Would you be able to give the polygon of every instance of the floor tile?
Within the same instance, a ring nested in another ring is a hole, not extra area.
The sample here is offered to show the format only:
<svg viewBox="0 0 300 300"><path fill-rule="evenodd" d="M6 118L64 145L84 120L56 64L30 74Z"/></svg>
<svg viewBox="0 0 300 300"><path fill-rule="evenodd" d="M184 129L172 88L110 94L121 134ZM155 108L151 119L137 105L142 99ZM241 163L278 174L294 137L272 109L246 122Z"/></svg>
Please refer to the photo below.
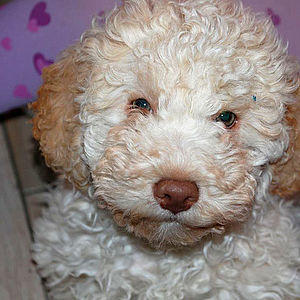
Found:
<svg viewBox="0 0 300 300"><path fill-rule="evenodd" d="M47 201L46 201L48 193L46 192L40 192L42 193L37 193L25 196L27 208L31 224L33 224L35 220L41 216L42 212L42 210L46 208L47 206Z"/></svg>
<svg viewBox="0 0 300 300"><path fill-rule="evenodd" d="M28 221L16 178L13 166L10 159L9 149L8 149L2 124L0 124L0 179L0 242L0 256L1 260L0 269L0 300L7 300L17 299L28 300L41 300L45 299L43 288L39 277L31 260L31 240Z"/></svg>
<svg viewBox="0 0 300 300"><path fill-rule="evenodd" d="M36 141L32 137L30 118L26 113L22 113L5 120L5 125L10 142L11 148L15 162L16 167L24 194L30 194L42 188L47 183L51 182L55 177L51 170L45 166L44 161L41 155Z"/></svg>

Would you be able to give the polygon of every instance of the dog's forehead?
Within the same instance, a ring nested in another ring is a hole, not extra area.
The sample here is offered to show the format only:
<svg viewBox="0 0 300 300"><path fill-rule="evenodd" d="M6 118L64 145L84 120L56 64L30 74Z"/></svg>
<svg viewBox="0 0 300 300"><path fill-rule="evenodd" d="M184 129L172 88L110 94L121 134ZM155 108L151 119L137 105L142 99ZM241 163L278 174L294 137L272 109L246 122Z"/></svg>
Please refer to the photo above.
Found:
<svg viewBox="0 0 300 300"><path fill-rule="evenodd" d="M274 34L270 25L267 31L272 38L266 39L261 22L254 19L254 15L227 15L227 10L220 12L220 17L216 17L216 11L204 11L199 9L198 13L194 14L192 9L186 11L182 10L172 22L168 19L168 10L161 15L169 21L168 26L162 26L159 17L150 18L143 22L133 24L132 17L128 17L127 21L132 26L120 26L118 43L112 44L120 48L119 56L114 55L112 60L106 59L105 70L107 81L118 87L118 92L132 96L128 98L119 96L123 103L135 97L150 98L157 101L159 105L174 104L174 109L189 108L193 106L193 111L198 110L213 113L229 104L239 105L242 101L253 104L251 99L257 95L261 100L267 89L263 79L265 74L272 72L272 57L266 62L266 57L269 57L264 48L273 49L274 45ZM266 45L262 46L263 41Z"/></svg>
<svg viewBox="0 0 300 300"><path fill-rule="evenodd" d="M237 50L233 48L229 50L226 45L218 45L210 44L210 49L205 52L201 50L199 46L202 42L199 38L193 42L187 43L184 39L180 38L180 33L177 34L156 44L152 44L151 47L140 46L138 51L132 51L129 61L131 62L126 66L133 75L131 84L144 93L146 97L152 97L154 100L159 99L160 105L164 104L168 104L169 108L173 105L175 109L180 109L184 106L189 108L197 103L193 110L206 111L214 111L218 110L224 101L229 101L237 97L229 94L228 86L237 91L236 86L243 87L247 86L241 93L249 92L250 88L251 82L242 78L235 70L241 62L241 60L228 58L229 51L236 54Z"/></svg>

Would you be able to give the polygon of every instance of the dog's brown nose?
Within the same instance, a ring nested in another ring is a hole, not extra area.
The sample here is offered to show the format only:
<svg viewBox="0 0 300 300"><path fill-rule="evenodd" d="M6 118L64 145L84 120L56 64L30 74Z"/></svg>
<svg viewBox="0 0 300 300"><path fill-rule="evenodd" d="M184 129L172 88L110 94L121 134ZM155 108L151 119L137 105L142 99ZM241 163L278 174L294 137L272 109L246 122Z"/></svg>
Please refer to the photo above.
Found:
<svg viewBox="0 0 300 300"><path fill-rule="evenodd" d="M199 195L199 191L197 186L195 183L188 181L180 181L168 179L166 180L161 180L155 184L153 188L153 192L154 196L162 208L170 211L174 214L190 209L193 204L198 201Z"/></svg>

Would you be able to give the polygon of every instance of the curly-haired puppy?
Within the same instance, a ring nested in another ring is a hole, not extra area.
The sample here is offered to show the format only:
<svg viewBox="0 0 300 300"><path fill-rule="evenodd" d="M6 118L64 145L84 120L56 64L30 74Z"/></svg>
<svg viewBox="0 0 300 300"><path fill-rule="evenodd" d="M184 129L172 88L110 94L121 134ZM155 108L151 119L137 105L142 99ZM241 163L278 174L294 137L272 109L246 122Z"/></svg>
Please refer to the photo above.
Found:
<svg viewBox="0 0 300 300"><path fill-rule="evenodd" d="M48 165L65 175L80 192L71 192L60 188L52 194L49 208L35 226L34 257L42 276L46 278L52 299L252 299L300 299L300 284L299 231L296 227L296 209L292 201L283 201L278 198L290 196L300 190L300 140L299 136L300 106L296 93L299 83L299 65L296 59L289 57L270 20L254 13L235 0L155 0L125 0L122 6L113 10L102 28L95 24L85 32L77 43L64 51L56 63L45 69L38 99L33 105L36 114L33 120L34 137L38 140Z"/></svg>

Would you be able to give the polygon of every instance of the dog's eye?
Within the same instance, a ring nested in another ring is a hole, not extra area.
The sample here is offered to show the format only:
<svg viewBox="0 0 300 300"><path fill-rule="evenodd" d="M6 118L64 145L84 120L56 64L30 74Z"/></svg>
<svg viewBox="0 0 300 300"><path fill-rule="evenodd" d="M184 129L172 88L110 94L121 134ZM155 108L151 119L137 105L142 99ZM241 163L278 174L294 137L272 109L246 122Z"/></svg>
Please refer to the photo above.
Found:
<svg viewBox="0 0 300 300"><path fill-rule="evenodd" d="M145 99L141 98L139 98L137 99L133 101L132 100L131 107L134 108L139 108L144 109L150 111L152 110L150 103Z"/></svg>
<svg viewBox="0 0 300 300"><path fill-rule="evenodd" d="M131 108L134 109L139 109L146 110L150 112L152 111L151 105L150 105L148 101L142 98L139 98L135 100L131 103Z"/></svg>
<svg viewBox="0 0 300 300"><path fill-rule="evenodd" d="M227 128L232 128L235 124L237 120L237 119L236 115L232 112L228 111L224 111L217 117L216 121L222 121Z"/></svg>

